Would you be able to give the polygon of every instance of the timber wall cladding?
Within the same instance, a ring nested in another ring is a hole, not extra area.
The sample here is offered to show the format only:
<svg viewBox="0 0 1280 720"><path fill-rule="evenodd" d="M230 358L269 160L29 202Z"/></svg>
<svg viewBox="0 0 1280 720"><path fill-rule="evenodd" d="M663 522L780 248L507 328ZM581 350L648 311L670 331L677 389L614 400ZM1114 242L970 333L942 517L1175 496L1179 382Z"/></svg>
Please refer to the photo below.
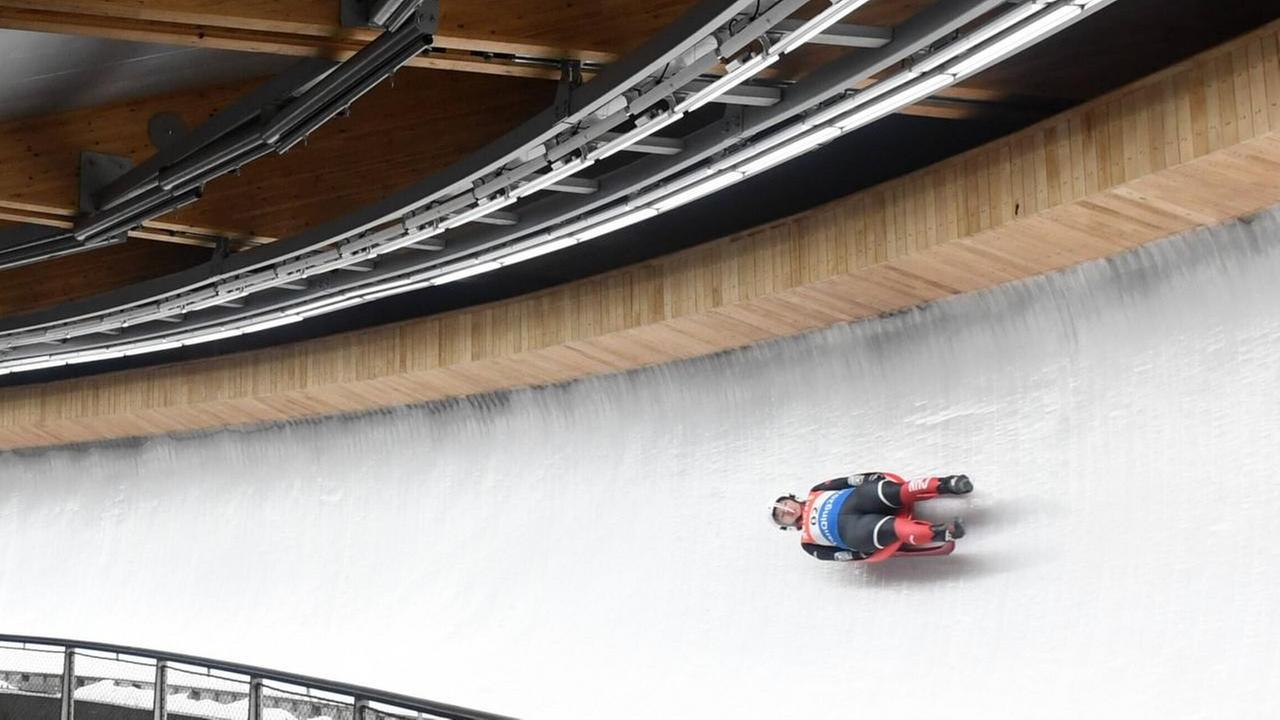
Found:
<svg viewBox="0 0 1280 720"><path fill-rule="evenodd" d="M1280 51L1279 22L1008 138L792 218L630 268L517 299L380 328L224 358L0 391L0 447L22 447L195 429L366 409L555 381L699 355L900 308L1101 257L1188 229L1246 214L1280 202Z"/></svg>

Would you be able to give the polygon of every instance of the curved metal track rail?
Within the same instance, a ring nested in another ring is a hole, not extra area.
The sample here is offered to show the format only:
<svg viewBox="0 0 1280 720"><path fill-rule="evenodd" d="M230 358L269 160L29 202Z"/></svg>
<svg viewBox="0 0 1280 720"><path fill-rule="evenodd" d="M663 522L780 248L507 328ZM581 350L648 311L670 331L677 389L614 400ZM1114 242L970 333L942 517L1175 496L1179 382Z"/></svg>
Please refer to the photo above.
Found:
<svg viewBox="0 0 1280 720"><path fill-rule="evenodd" d="M930 95L1066 27L1115 0L1037 0L1015 4L1000 0L955 0L934 5L897 27L887 45L837 59L777 93L776 101L753 106L731 105L720 118L677 138L656 135L706 104L742 90L755 74L867 1L836 0L826 12L798 24L789 18L805 1L779 0L755 12L755 1L707 0L640 49L579 87L567 86L555 105L475 154L377 203L288 239L112 293L0 323L1 374L164 350L267 329L391 295L479 274L598 237L665 212L753 176ZM573 177L606 158L621 151L654 153L593 178ZM360 262L367 272L326 275ZM709 81L705 72L720 64L726 73Z"/></svg>
<svg viewBox="0 0 1280 720"><path fill-rule="evenodd" d="M242 664L188 655L102 643L30 636L0 634L0 650L58 654L62 656L61 686L62 718L75 717L71 707L77 685L76 660L88 658L154 667L154 674L151 678L155 692L154 719L165 720L165 687L175 685L168 677L170 670L187 675L199 675L243 685L250 704L248 717L255 720L263 717L263 691L273 682L294 687L281 690L289 695L315 699L334 706L345 705L351 709L354 720L423 716L448 720L513 720L509 717L385 691ZM316 696L316 691L329 696Z"/></svg>

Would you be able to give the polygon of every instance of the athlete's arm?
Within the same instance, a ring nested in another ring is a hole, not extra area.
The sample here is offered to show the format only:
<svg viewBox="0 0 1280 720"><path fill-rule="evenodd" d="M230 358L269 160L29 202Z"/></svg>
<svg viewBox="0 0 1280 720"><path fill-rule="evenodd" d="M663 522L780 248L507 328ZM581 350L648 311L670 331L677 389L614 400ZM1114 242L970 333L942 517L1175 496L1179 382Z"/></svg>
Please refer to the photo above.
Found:
<svg viewBox="0 0 1280 720"><path fill-rule="evenodd" d="M811 492L834 491L848 489L865 482L874 482L885 478L885 474L880 472L870 472L835 479L822 483L811 488Z"/></svg>

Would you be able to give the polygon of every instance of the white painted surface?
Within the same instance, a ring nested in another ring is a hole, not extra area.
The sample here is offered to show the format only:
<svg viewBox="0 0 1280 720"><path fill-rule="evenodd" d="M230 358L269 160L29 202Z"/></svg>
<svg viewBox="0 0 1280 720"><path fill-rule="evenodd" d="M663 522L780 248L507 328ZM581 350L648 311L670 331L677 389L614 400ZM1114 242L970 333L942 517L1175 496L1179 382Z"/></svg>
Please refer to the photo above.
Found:
<svg viewBox="0 0 1280 720"><path fill-rule="evenodd" d="M895 316L701 361L437 408L316 424L102 448L0 455L0 632L67 636L199 654L354 682L528 718L871 717L905 707L951 719L1004 717L1278 717L1280 704L1268 687L1280 674L1280 481L1280 220L1274 212L1253 222L1167 242L1123 257ZM923 505L929 515L963 514L971 530L954 556L865 567L813 561L766 519L771 498L849 472L878 468L909 474L969 472L977 493Z"/></svg>

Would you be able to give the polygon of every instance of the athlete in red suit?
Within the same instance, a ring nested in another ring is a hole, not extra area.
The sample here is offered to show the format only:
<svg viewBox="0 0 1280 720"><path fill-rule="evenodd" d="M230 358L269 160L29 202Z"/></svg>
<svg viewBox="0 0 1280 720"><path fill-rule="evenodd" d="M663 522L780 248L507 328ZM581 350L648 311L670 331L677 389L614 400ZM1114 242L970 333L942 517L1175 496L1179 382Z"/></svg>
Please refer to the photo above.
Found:
<svg viewBox="0 0 1280 720"><path fill-rule="evenodd" d="M805 501L790 495L778 497L771 510L771 518L782 529L798 529L802 535L802 548L815 558L826 560L878 562L894 554L937 543L949 544L964 535L964 527L958 517L950 523L930 523L911 517L913 503L946 494L957 495L970 493L974 487L966 475L931 477L909 482L894 474L874 472L836 479L814 486Z"/></svg>

